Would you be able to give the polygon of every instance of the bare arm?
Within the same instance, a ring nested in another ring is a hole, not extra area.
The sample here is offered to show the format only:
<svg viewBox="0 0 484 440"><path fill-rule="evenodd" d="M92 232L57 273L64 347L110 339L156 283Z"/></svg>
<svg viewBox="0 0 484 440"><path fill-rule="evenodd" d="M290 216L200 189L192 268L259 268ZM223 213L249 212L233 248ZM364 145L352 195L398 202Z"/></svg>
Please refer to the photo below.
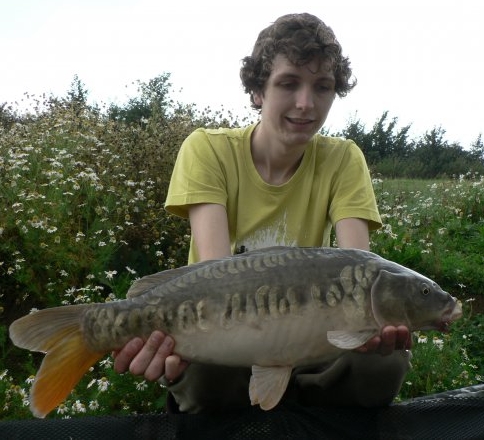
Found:
<svg viewBox="0 0 484 440"><path fill-rule="evenodd" d="M228 223L226 211L224 206L216 204L198 204L192 205L189 209L189 215L191 231L198 253L200 261L211 259L220 258L231 255Z"/></svg>
<svg viewBox="0 0 484 440"><path fill-rule="evenodd" d="M341 220L336 223L335 228L337 241L340 248L353 248L365 250L370 250L369 239L369 235L368 222L365 220L357 218L347 218Z"/></svg>

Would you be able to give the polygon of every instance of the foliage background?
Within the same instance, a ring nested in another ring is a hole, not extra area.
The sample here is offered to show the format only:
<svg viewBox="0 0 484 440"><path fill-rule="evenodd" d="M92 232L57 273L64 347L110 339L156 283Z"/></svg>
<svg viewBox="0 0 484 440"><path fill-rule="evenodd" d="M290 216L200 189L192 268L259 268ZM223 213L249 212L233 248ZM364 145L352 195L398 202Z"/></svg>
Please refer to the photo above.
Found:
<svg viewBox="0 0 484 440"><path fill-rule="evenodd" d="M0 105L0 410L3 418L31 417L28 407L28 389L43 355L14 348L8 338L8 324L33 309L76 303L111 301L123 298L134 278L186 264L190 230L186 221L167 214L163 206L174 161L183 139L197 127L237 126L249 123L228 113L174 102L170 97L169 74L163 74L145 83L138 82L138 94L123 105L87 106L88 91L76 76L65 97L28 97L31 106L28 112L20 114L13 105ZM426 274L464 302L465 316L453 326L449 335L422 335L416 339L414 368L402 390L401 399L482 382L484 366L479 362L484 344L482 311L484 307L483 295L484 216L483 199L484 151L481 136L468 148L446 142L443 128L433 128L418 139L408 139L408 126L397 130L397 122L385 112L369 131L358 121L351 120L342 132L332 134L353 138L364 151L373 174L376 193L385 226L372 237L372 249L383 256ZM89 372L53 417L64 417L88 413L105 414L162 411L165 394L160 386L129 375L116 375L112 370L112 359L106 358Z"/></svg>

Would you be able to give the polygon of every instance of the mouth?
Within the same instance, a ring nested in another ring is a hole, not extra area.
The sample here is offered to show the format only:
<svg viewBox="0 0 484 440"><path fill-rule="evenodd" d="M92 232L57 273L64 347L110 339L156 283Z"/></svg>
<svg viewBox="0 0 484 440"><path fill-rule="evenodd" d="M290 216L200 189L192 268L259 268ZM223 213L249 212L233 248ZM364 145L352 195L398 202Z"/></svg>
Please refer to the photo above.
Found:
<svg viewBox="0 0 484 440"><path fill-rule="evenodd" d="M462 316L462 302L453 297L453 302L452 306L445 310L442 316L441 320L439 324L439 330L446 333L449 329L450 324L454 321L458 319Z"/></svg>
<svg viewBox="0 0 484 440"><path fill-rule="evenodd" d="M301 118L294 118L286 117L286 120L292 124L296 125L297 126L305 126L310 125L314 123L314 121L313 119Z"/></svg>

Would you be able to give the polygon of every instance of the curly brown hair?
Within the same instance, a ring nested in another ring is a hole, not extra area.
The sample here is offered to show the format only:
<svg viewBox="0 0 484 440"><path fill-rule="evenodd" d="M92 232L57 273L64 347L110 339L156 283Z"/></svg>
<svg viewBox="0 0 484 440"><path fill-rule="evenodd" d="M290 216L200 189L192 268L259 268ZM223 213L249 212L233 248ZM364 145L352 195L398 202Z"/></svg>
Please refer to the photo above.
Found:
<svg viewBox="0 0 484 440"><path fill-rule="evenodd" d="M251 104L254 109L260 110L260 106L256 105L253 98L253 93L262 93L272 70L272 63L277 54L283 54L289 61L298 66L305 65L315 59L331 62L336 82L335 91L338 96L343 97L356 85L356 79L352 78L352 72L349 59L342 54L342 49L331 28L315 16L307 13L283 15L271 25L260 32L253 49L252 55L243 58L240 75L245 92L250 94Z"/></svg>

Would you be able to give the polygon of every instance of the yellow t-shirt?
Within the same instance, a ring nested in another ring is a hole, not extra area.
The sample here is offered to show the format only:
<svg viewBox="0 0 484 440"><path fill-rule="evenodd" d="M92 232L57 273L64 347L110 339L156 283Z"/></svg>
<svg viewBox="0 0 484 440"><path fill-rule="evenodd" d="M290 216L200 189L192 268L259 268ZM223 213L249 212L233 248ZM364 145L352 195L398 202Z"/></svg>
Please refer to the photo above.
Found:
<svg viewBox="0 0 484 440"><path fill-rule="evenodd" d="M331 227L340 219L354 217L368 220L370 229L379 228L381 222L368 169L362 152L353 141L316 134L307 147L299 167L289 181L282 185L276 186L266 183L257 172L251 156L250 141L255 124L245 128L225 129L198 129L186 138L179 152L172 175L165 207L169 212L184 217L188 217L188 205L200 203L213 203L225 206L227 213L232 253L277 245L298 246L329 246ZM190 251L189 264L199 260L192 240Z"/></svg>

